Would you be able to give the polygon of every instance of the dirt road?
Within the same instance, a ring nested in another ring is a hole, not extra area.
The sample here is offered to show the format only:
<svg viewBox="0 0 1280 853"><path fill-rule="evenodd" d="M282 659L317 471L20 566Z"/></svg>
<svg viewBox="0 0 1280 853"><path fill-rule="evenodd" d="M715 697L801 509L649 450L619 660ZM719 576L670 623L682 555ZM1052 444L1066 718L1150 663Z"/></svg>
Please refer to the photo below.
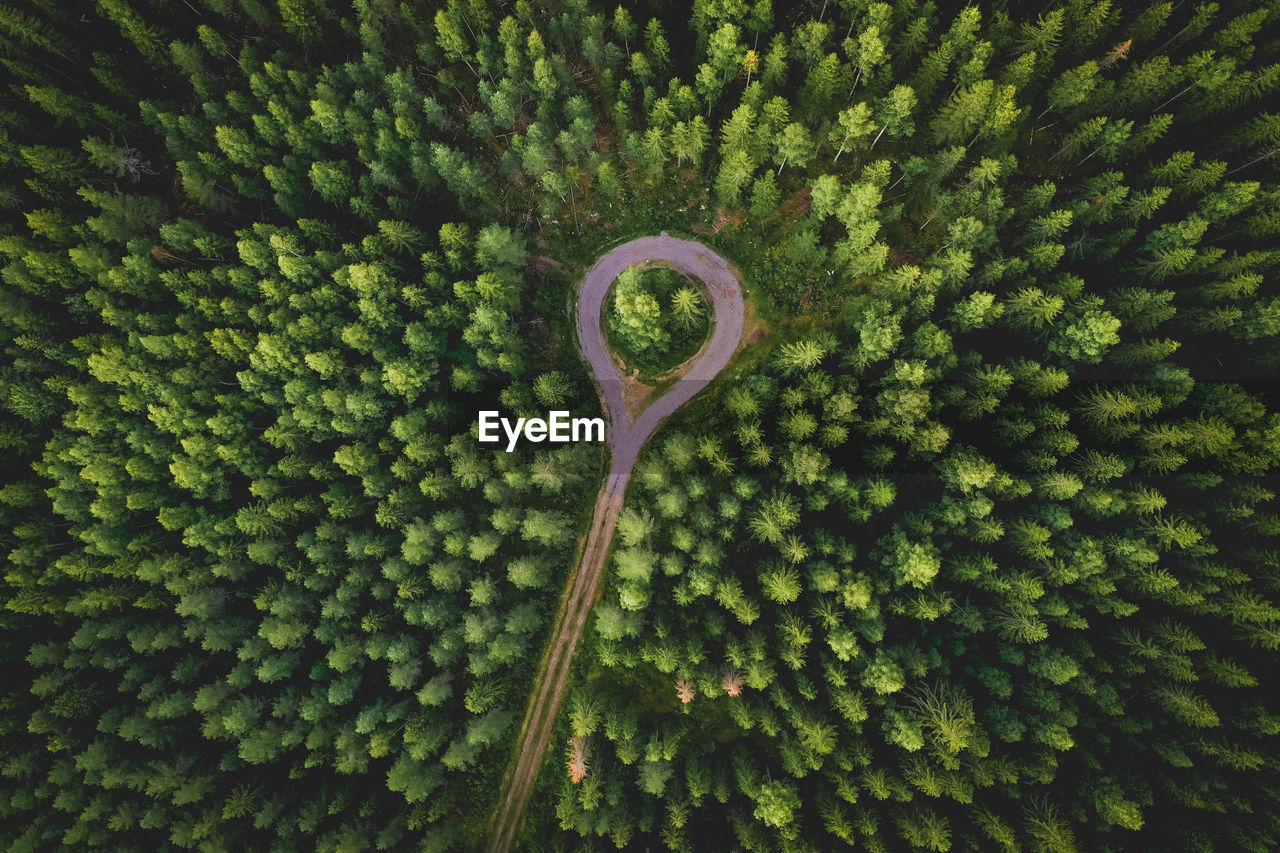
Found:
<svg viewBox="0 0 1280 853"><path fill-rule="evenodd" d="M744 320L744 305L739 283L724 259L699 242L671 237L666 234L635 239L608 252L587 272L579 287L577 332L582 354L591 366L609 425L608 436L612 457L609 475L598 497L590 529L578 566L569 579L569 594L550 643L546 665L535 684L526 713L518 755L491 823L487 852L506 853L513 844L567 688L570 665L594 600L629 477L640 450L662 421L706 386L727 364L740 343ZM712 337L688 372L633 421L624 406L622 382L604 338L602 316L605 297L615 278L629 266L653 260L663 261L676 270L702 280L709 293L714 312Z"/></svg>

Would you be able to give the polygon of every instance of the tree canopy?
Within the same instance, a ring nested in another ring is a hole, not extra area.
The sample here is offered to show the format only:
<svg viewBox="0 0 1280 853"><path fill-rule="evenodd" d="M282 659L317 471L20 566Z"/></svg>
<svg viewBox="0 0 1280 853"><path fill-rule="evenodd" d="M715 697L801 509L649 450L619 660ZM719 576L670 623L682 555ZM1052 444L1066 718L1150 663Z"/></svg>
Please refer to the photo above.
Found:
<svg viewBox="0 0 1280 853"><path fill-rule="evenodd" d="M695 236L732 261L750 295L746 345L724 377L664 425L636 463L605 581L555 734L564 757L541 771L519 849L1270 851L1280 847L1276 652L1280 645L1280 405L1273 380L1280 365L1279 13L1268 3L1063 2L1037 7L892 2L722 2L193 0L182 2L16 0L0 7L0 348L0 552L0 845L9 850L461 850L480 849L544 643L607 464L601 445L520 445L510 453L476 441L476 412L600 414L568 308L579 277L610 244L663 230ZM700 345L709 315L697 282L628 271L610 301L616 338L671 359Z"/></svg>

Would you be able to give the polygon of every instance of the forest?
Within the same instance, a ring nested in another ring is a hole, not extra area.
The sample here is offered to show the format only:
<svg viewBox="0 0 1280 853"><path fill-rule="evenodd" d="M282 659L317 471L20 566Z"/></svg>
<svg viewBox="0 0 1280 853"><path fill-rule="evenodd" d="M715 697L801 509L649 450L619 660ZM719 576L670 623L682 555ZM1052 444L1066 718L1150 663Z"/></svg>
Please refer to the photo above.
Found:
<svg viewBox="0 0 1280 853"><path fill-rule="evenodd" d="M1274 0L977 2L828 0L0 0L0 813L0 848L11 851L464 851L484 849L543 650L610 459L601 443L501 447L477 442L476 412L602 414L574 335L574 287L598 256L627 239L664 231L697 239L732 261L751 294L749 342L723 376L663 425L637 462L556 734L513 849L532 851L1277 851L1280 840L1280 6ZM609 329L642 377L659 375L706 337L707 307L696 283L655 268L614 289Z"/></svg>

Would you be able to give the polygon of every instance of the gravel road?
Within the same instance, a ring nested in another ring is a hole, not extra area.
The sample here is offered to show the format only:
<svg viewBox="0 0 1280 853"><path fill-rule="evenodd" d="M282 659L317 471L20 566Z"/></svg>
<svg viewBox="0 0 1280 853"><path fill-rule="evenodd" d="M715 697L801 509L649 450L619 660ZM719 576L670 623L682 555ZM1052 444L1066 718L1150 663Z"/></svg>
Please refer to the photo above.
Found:
<svg viewBox="0 0 1280 853"><path fill-rule="evenodd" d="M580 563L569 580L569 595L551 642L547 664L537 680L526 714L519 755L491 824L487 850L491 853L506 853L514 841L566 691L570 665L594 600L630 474L642 447L662 421L704 388L728 363L740 343L744 324L744 305L738 280L725 260L700 242L670 237L664 232L660 236L639 238L620 245L601 257L587 272L579 287L577 331L582 354L591 366L606 415L612 459L609 474L598 499ZM655 260L664 262L681 273L700 279L706 285L713 308L713 333L688 372L632 421L625 407L621 380L605 340L602 323L605 298L615 278L629 266Z"/></svg>

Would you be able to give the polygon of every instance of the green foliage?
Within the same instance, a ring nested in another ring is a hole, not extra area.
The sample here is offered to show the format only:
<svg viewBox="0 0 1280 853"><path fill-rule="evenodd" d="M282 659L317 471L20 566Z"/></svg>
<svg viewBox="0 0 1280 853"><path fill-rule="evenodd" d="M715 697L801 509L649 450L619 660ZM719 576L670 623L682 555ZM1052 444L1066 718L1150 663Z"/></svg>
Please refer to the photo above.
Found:
<svg viewBox="0 0 1280 853"><path fill-rule="evenodd" d="M683 363L697 351L709 333L710 311L700 287L675 271L661 267L649 269L635 265L622 272L612 288L606 311L606 321L611 343L627 365L636 368L646 377Z"/></svg>
<svg viewBox="0 0 1280 853"><path fill-rule="evenodd" d="M1277 15L1259 3L1061 3L1034 10L895 3L612 5L208 0L202 4L101 1L78 8L23 1L0 8L4 61L0 251L1 538L0 846L6 849L478 850L601 466L595 446L490 451L471 434L476 410L598 412L565 309L578 273L616 239L664 230L694 233L734 261L750 291L756 331L730 377L672 419L638 463L557 737L582 739L585 777L575 786L546 765L519 849L1273 850L1280 846L1275 800L1279 427L1267 379L1278 369ZM645 379L684 361L706 338L710 313L699 286L668 270L626 272L609 307L611 337Z"/></svg>

